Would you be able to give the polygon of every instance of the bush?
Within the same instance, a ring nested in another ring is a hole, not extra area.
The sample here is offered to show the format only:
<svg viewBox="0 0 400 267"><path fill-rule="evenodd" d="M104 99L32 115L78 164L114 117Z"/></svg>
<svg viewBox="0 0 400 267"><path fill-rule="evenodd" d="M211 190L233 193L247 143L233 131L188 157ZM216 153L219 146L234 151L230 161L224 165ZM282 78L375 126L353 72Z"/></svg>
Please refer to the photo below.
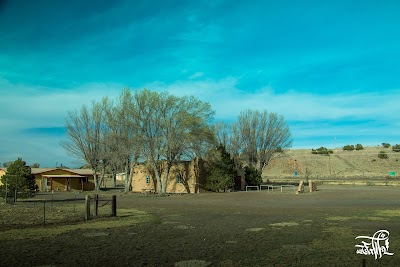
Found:
<svg viewBox="0 0 400 267"><path fill-rule="evenodd" d="M400 144L395 144L397 145L392 146L392 150L395 152L400 152Z"/></svg>
<svg viewBox="0 0 400 267"><path fill-rule="evenodd" d="M26 166L26 162L19 158L10 164L7 170L6 174L1 177L2 186L1 190L5 191L5 185L7 184L7 191L8 196L13 196L15 190L18 192L24 192L17 197L30 197L34 195L37 188L35 181L34 175L32 175L30 166Z"/></svg>
<svg viewBox="0 0 400 267"><path fill-rule="evenodd" d="M390 144L388 143L382 143L382 146L385 148L389 148L390 146Z"/></svg>
<svg viewBox="0 0 400 267"><path fill-rule="evenodd" d="M215 149L209 151L207 156L206 163L206 181L204 186L206 190L209 190L217 192L222 191L226 191L231 188L233 188L235 184L235 180L234 180L237 175L237 169L235 161L231 157L229 153L226 150L224 146L221 145Z"/></svg>
<svg viewBox="0 0 400 267"><path fill-rule="evenodd" d="M357 150L362 150L365 148L361 145L363 144L357 144L355 148Z"/></svg>
<svg viewBox="0 0 400 267"><path fill-rule="evenodd" d="M385 151L380 151L380 153L378 155L379 158L382 159L388 159L388 156Z"/></svg>
<svg viewBox="0 0 400 267"><path fill-rule="evenodd" d="M255 186L259 186L262 181L261 173L262 172L251 166L246 166L245 169L245 180L247 185Z"/></svg>
<svg viewBox="0 0 400 267"><path fill-rule="evenodd" d="M328 150L328 149L324 147L321 147L315 150L313 148L311 151L312 154L316 154L325 155L333 154L333 150Z"/></svg>
<svg viewBox="0 0 400 267"><path fill-rule="evenodd" d="M347 145L343 147L343 150L347 151L351 151L355 149L354 145Z"/></svg>
<svg viewBox="0 0 400 267"><path fill-rule="evenodd" d="M223 170L219 169L214 169L210 171L210 172L207 176L207 180L205 185L205 189L208 190L216 192L222 191L226 191L234 186L234 181L233 177L228 174L226 174Z"/></svg>

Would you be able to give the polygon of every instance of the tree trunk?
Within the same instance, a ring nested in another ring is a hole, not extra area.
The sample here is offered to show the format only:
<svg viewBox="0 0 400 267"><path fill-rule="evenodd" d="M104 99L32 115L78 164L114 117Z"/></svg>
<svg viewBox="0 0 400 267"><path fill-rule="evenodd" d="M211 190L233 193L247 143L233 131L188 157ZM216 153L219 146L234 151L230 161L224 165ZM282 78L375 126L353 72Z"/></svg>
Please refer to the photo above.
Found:
<svg viewBox="0 0 400 267"><path fill-rule="evenodd" d="M134 165L132 165L130 169L129 175L127 172L125 182L125 187L124 192L127 193L132 191L132 180Z"/></svg>
<svg viewBox="0 0 400 267"><path fill-rule="evenodd" d="M158 170L157 166L153 161L151 164L153 168L154 173L156 177L157 185L157 191L160 195L162 192L162 185L160 177L160 174Z"/></svg>
<svg viewBox="0 0 400 267"><path fill-rule="evenodd" d="M112 178L113 182L112 180L113 186L114 189L117 185L116 184L116 172L114 170L110 173L112 174Z"/></svg>
<svg viewBox="0 0 400 267"><path fill-rule="evenodd" d="M171 166L168 162L167 164L164 176L163 175L162 186L162 194L166 194L167 184L169 174L171 167Z"/></svg>
<svg viewBox="0 0 400 267"><path fill-rule="evenodd" d="M125 174L124 189L124 193L125 193L129 192L131 187L131 183L130 182L132 178L131 175L132 171L131 173L130 159L128 158L126 159L125 170Z"/></svg>
<svg viewBox="0 0 400 267"><path fill-rule="evenodd" d="M93 190L98 191L100 190L100 180L97 174L97 171L93 171L93 175L94 179L95 189Z"/></svg>

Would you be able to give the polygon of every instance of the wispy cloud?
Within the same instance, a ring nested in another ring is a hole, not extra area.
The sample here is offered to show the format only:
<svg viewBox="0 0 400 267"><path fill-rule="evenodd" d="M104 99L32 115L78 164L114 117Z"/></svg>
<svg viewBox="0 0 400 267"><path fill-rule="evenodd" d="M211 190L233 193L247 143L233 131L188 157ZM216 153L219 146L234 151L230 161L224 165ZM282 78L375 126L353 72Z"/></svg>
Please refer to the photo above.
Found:
<svg viewBox="0 0 400 267"><path fill-rule="evenodd" d="M0 99L1 112L0 117L0 122L3 126L1 131L8 129L18 129L34 127L55 127L62 126L64 122L64 118L68 111L78 109L84 104L90 104L90 100L98 100L105 96L115 97L123 87L122 85L112 84L98 84L94 83L78 86L74 88L68 89L50 88L46 87L18 84L14 84L4 80L0 80L0 88L3 93Z"/></svg>
<svg viewBox="0 0 400 267"><path fill-rule="evenodd" d="M237 89L239 78L230 77L220 80L178 81L172 84L158 83L147 84L147 88L159 91L166 91L178 95L194 95L205 101L209 102L216 111L216 120L233 122L241 110L250 109L265 110L283 115L291 128L295 147L305 147L321 145L331 146L333 136L338 136L338 142L358 142L367 141L374 144L386 141L396 142L396 137L400 135L400 124L397 117L400 112L400 106L396 104L400 96L400 90L384 91L386 93L354 91L344 93L316 94L292 91L280 93L269 86L265 86L251 92Z"/></svg>
<svg viewBox="0 0 400 267"><path fill-rule="evenodd" d="M133 89L139 89L146 88L157 91L166 91L177 96L192 95L210 103L216 112L215 119L233 122L241 110L250 109L265 110L283 115L287 121L292 131L295 146L307 145L308 140L320 140L324 138L330 142L333 136L363 138L373 136L387 138L400 135L400 129L397 116L400 112L400 106L396 104L400 96L400 90L386 92L390 97L377 93L365 93L357 91L324 95L292 91L280 93L269 86L262 87L252 91L245 91L237 88L240 78L230 77L221 80L203 79L201 73L195 73L198 79L178 81L172 83L154 82ZM79 109L83 104L90 104L91 100L98 100L105 96L115 98L124 86L117 84L87 84L68 89L61 89L14 84L1 79L0 86L7 94L0 98L1 113L0 118L0 133L3 139L2 150L4 154L0 157L0 161L9 161L11 156L24 155L33 161L45 142L47 155L67 159L64 152L59 143L65 136L62 129L67 111ZM72 164L73 160L69 158L65 164ZM10 154L5 151L16 151Z"/></svg>
<svg viewBox="0 0 400 267"><path fill-rule="evenodd" d="M344 93L316 94L293 91L282 93L269 86L262 87L255 90L249 91L242 90L237 87L240 78L231 77L219 80L211 80L179 81L169 84L158 82L151 83L146 85L147 88L159 91L167 91L177 95L195 95L204 100L210 102L216 111L217 117L225 117L229 118L237 116L241 110L248 109L268 110L270 112L276 112L285 116L287 120L293 121L297 121L342 120L356 120L363 119L385 121L391 121L395 119L400 111L400 106L396 105L397 99L400 99L400 90L387 91L383 94L378 92L364 92L355 90Z"/></svg>
<svg viewBox="0 0 400 267"><path fill-rule="evenodd" d="M400 33L397 1L380 4L360 5L355 2L326 1L322 3L283 1L276 2L264 1L156 1L156 9L154 1L105 0L91 1L38 1L5 1L0 18L0 134L2 141L0 148L0 161L11 160L17 153L33 158L52 154L52 158L62 157L63 153L56 140L63 138L62 129L67 111L77 109L95 99L105 96L115 97L125 85L138 89L147 88L151 90L166 91L178 95L193 95L211 103L216 112L216 120L234 121L240 111L249 108L283 114L291 127L295 144L308 144L314 140L332 140L332 136L337 135L338 141L353 136L367 140L387 139L396 140L400 134L399 112L400 82L398 77ZM44 148L46 153L35 152Z"/></svg>

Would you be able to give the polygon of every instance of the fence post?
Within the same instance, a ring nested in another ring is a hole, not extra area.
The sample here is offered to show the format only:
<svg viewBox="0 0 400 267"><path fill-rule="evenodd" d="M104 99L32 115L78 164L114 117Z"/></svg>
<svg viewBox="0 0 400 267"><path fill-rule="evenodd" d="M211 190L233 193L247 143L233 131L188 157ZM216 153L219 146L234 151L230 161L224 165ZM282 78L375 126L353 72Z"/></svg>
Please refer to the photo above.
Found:
<svg viewBox="0 0 400 267"><path fill-rule="evenodd" d="M99 198L97 194L95 194L94 197L94 216L98 216L98 210L99 202Z"/></svg>
<svg viewBox="0 0 400 267"><path fill-rule="evenodd" d="M85 220L89 220L90 218L90 196L86 195L85 198Z"/></svg>
<svg viewBox="0 0 400 267"><path fill-rule="evenodd" d="M46 217L45 206L46 201L44 198L43 203L43 226L45 226Z"/></svg>
<svg viewBox="0 0 400 267"><path fill-rule="evenodd" d="M54 190L52 190L51 193L52 193L51 204L51 213L53 209L54 192Z"/></svg>
<svg viewBox="0 0 400 267"><path fill-rule="evenodd" d="M74 194L75 196L73 208L74 208L74 214L76 211L76 206L75 208L76 203L75 205L76 201L76 191Z"/></svg>
<svg viewBox="0 0 400 267"><path fill-rule="evenodd" d="M6 175L5 188L5 203L7 203L7 197L8 191L7 193L8 189L7 186L8 188L8 179Z"/></svg>
<svg viewBox="0 0 400 267"><path fill-rule="evenodd" d="M112 198L112 206L111 204L112 208L112 215L114 218L117 214L116 201L116 195L113 195Z"/></svg>

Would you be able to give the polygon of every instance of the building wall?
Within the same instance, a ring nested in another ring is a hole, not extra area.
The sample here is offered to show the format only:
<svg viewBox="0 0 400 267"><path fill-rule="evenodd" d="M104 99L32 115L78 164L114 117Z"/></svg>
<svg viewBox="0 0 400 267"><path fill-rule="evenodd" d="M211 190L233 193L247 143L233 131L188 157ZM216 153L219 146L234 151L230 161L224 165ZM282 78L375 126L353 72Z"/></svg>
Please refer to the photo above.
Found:
<svg viewBox="0 0 400 267"><path fill-rule="evenodd" d="M166 190L167 193L198 193L200 189L200 185L204 183L205 177L204 173L203 162L194 160L190 162L182 162L173 166L170 171ZM148 169L145 165L139 165L134 168L134 172L132 176L132 191L137 192L142 192L143 189L152 189L157 191L157 186L156 178L152 171ZM165 173L161 169L161 180Z"/></svg>
<svg viewBox="0 0 400 267"><path fill-rule="evenodd" d="M5 175L6 172L2 169L0 169L0 187L2 185L1 178L4 174Z"/></svg>

